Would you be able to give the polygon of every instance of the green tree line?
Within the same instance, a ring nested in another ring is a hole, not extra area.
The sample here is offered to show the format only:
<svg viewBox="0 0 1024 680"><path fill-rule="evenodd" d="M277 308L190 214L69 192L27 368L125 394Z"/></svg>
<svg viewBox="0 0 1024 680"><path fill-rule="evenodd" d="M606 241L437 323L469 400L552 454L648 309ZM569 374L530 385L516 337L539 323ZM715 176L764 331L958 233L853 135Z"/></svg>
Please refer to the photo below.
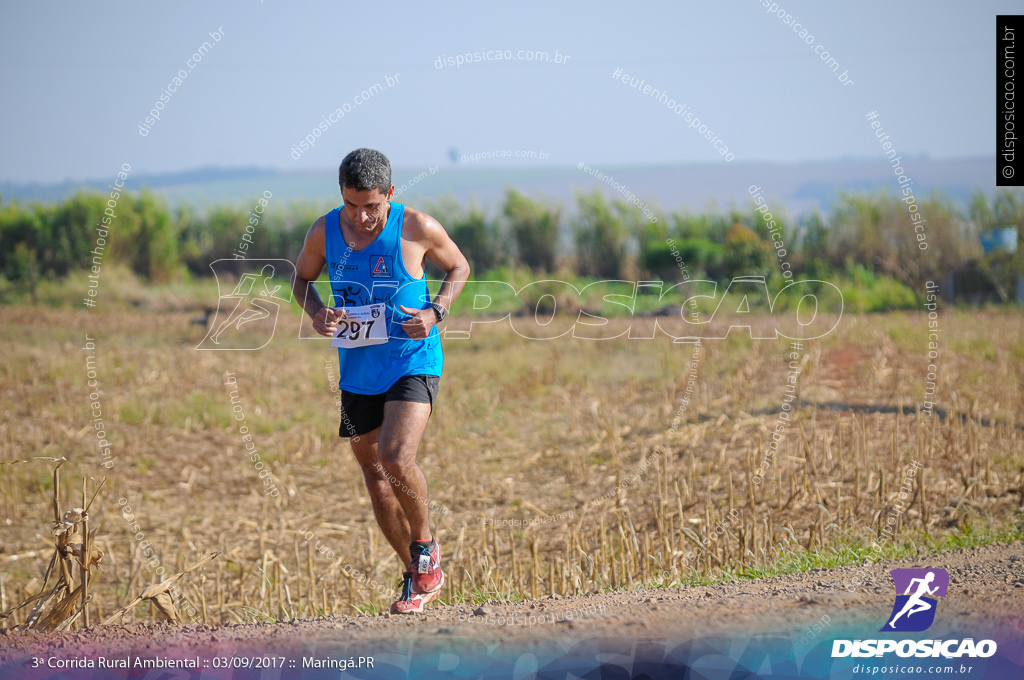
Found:
<svg viewBox="0 0 1024 680"><path fill-rule="evenodd" d="M669 213L656 208L654 220L648 220L632 205L597 192L577 195L572 211L553 201L508 189L498 212L491 216L479 206L444 198L420 207L439 219L469 258L476 278L501 275L504 269L527 269L536 274L605 279L678 281L683 276L726 281L740 275L761 275L778 287L793 279L849 277L861 285L882 285L919 292L924 282L973 262L1009 288L1023 271L1020 254L982 257L977 232L995 227L1024 228L1024 191L1002 189L990 197L979 189L965 211L938 192L920 203L926 240L898 196L884 192L842 195L826 210L792 220L781 202L769 199L761 205ZM143 280L158 285L188 276L209 276L209 262L237 256L244 241L246 258L295 258L308 227L323 212L311 204L274 204L257 216L251 209L220 205L202 212L188 205L172 209L152 192L123 193L108 224L103 224L107 196L83 192L55 204L0 202L0 274L6 282L31 290L42 278L59 278L90 268L96 255L98 228L107 228L102 263L122 263ZM911 304L920 293L910 293Z"/></svg>

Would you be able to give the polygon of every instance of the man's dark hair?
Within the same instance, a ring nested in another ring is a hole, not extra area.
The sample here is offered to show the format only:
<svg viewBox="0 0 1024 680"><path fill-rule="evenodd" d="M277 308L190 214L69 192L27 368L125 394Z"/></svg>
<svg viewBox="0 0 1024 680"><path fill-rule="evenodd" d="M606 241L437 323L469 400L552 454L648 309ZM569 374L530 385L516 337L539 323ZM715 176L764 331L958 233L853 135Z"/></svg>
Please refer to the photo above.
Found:
<svg viewBox="0 0 1024 680"><path fill-rule="evenodd" d="M348 188L360 191L378 189L386 195L391 185L391 166L386 156L379 151L367 148L359 148L347 154L339 166L339 185L341 189Z"/></svg>

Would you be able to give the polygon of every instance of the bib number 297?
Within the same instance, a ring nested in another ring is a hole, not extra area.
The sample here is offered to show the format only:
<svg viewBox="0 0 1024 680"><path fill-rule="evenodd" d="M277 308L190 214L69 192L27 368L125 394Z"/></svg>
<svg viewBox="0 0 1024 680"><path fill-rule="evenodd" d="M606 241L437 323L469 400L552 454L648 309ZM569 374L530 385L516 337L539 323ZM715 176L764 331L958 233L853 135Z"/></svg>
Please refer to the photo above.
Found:
<svg viewBox="0 0 1024 680"><path fill-rule="evenodd" d="M349 348L360 347L385 343L388 340L384 315L385 304L379 304L344 308L346 318L337 321L337 330L332 342L332 347Z"/></svg>

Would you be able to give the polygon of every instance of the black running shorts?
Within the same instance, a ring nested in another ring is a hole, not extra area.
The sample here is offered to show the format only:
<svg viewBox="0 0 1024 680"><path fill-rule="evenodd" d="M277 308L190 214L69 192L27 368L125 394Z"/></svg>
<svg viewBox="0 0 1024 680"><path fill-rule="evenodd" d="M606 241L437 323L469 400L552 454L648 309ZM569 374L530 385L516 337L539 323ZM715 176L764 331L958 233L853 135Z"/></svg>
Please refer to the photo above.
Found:
<svg viewBox="0 0 1024 680"><path fill-rule="evenodd" d="M440 377L431 375L408 375L401 378L389 388L385 394L367 395L341 390L341 422L339 428L339 437L346 438L363 435L381 426L384 415L385 402L400 401L427 403L431 405L431 410L438 391Z"/></svg>

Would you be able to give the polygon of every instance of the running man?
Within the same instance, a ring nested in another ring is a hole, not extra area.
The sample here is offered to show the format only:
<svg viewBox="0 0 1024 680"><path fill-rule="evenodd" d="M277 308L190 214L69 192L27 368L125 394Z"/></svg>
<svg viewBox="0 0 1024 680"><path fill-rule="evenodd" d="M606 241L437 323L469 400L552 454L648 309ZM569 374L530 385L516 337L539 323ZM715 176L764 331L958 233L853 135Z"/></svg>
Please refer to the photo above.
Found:
<svg viewBox="0 0 1024 680"><path fill-rule="evenodd" d="M408 614L422 612L425 605L437 598L444 581L439 548L430 528L427 481L415 457L436 397L443 364L440 336L435 326L442 321L463 288L471 270L465 257L434 217L390 200L394 196L389 159L379 151L360 147L346 156L339 167L339 182L344 205L315 220L306 236L292 283L293 292L319 334L334 337L339 356L342 409L339 436L349 439L369 492L376 521L405 568L401 596L391 607L391 613ZM319 277L326 263L337 309L325 306L311 282ZM425 275L427 258L446 273L436 297L431 301Z"/></svg>
<svg viewBox="0 0 1024 680"><path fill-rule="evenodd" d="M922 599L922 596L926 594L934 594L939 588L938 584L933 588L929 588L929 584L936 578L934 572L929 571L924 578L917 578L910 581L904 595L910 595L901 611L893 617L888 626L893 629L896 621L905 614L908 618L916 613L930 610L934 605ZM910 594L916 582L918 585L916 592Z"/></svg>

